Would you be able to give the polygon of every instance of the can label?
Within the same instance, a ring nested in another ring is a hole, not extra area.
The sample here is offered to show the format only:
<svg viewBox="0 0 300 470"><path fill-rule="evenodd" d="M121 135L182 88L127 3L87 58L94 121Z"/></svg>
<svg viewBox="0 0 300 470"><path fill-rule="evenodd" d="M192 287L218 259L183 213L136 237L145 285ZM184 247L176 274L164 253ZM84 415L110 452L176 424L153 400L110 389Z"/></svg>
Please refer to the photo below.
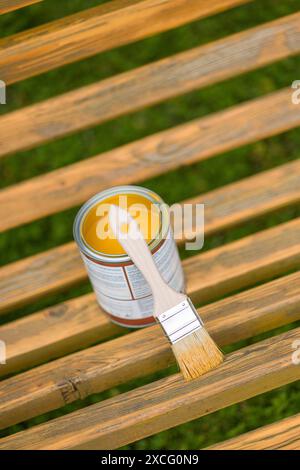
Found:
<svg viewBox="0 0 300 470"><path fill-rule="evenodd" d="M131 262L114 264L113 266L97 261L91 260L83 254L82 256L98 301L102 308L112 315L115 321L120 320L120 323L133 326L137 326L154 322L153 313L153 299L150 287L139 270ZM177 291L184 291L184 276L176 245L170 230L168 235L157 248L153 254L154 260L164 280L173 288Z"/></svg>

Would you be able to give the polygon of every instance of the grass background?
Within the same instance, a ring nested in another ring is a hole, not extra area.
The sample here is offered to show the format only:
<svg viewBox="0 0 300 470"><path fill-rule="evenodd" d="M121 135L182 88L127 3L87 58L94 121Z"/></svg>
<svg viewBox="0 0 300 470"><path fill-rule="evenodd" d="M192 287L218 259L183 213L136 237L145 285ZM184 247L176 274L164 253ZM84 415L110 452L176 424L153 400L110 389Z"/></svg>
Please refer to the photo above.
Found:
<svg viewBox="0 0 300 470"><path fill-rule="evenodd" d="M1 160L0 165L1 187L15 184L26 179L83 159L170 127L291 85L292 81L300 78L300 57L293 57L267 67L185 95L42 146ZM115 50L106 52L75 64L69 65L8 87L7 105L0 107L1 114L48 98L196 46L263 23L299 10L299 0L287 0L283 1L261 0L231 10ZM299 155L300 134L298 129L218 156L208 161L180 169L141 183L157 192L170 204L296 159ZM126 447L133 449L193 449L206 446L298 412L300 401L300 383L295 383L145 439ZM1 264L5 264L72 240L72 223L78 207L4 233L0 237ZM45 0L40 4L0 17L1 38L23 30L105 2L88 0L74 0L67 2ZM206 239L204 251L295 217L299 215L299 207L293 207ZM0 432L1 436L12 433L138 386L173 372L169 370L124 385L53 412ZM1 319L2 323L25 315L51 304L90 291L89 283L84 283L80 286L58 295L53 295L22 309L13 312ZM263 335L227 349L231 350L267 336Z"/></svg>

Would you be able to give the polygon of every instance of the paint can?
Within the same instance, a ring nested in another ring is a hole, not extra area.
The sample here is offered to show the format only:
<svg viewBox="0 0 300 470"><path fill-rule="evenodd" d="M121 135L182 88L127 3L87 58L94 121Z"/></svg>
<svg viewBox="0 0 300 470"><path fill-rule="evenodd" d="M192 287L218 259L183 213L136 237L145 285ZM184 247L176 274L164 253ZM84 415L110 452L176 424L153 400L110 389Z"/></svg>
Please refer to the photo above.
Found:
<svg viewBox="0 0 300 470"><path fill-rule="evenodd" d="M99 304L113 322L122 326L136 328L147 326L156 322L153 316L153 300L150 288L140 272L134 265L117 240L111 236L108 221L109 204L114 204L124 206L136 220L138 214L141 229L154 258L156 264L166 282L178 292L184 292L184 277L181 263L171 227L169 214L167 206L157 194L150 190L139 186L117 186L102 192L94 196L81 207L74 221L74 237L79 249Z"/></svg>

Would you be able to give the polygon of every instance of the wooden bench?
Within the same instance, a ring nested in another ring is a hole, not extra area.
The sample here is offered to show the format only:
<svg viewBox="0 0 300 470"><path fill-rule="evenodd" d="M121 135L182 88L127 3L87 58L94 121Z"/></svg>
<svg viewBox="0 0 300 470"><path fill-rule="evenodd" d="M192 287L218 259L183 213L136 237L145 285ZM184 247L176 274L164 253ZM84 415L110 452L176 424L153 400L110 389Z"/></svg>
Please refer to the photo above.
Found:
<svg viewBox="0 0 300 470"><path fill-rule="evenodd" d="M0 326L0 338L7 344L7 364L0 366L1 377L22 371L0 381L0 428L5 428L129 381L164 369L175 362L169 346L157 326L122 335L123 330L110 322L97 305L93 294L85 294ZM176 373L23 431L0 439L0 449L113 449L300 379L300 368L291 361L293 341L300 339L300 327L229 353L222 367L188 384ZM104 80L7 114L0 116L0 156L30 148L136 110L300 53L300 12L291 15ZM138 182L181 166L208 159L218 154L297 127L300 123L300 107L291 102L291 89L287 87L271 94L198 119L4 189L0 193L0 229L4 231L78 205L97 192L112 185ZM208 303L199 309L209 331L222 347L300 320L300 219L287 222L183 260L188 292L196 303ZM117 0L0 40L0 78L10 84L95 54L242 4L248 0L169 0ZM191 201L205 203L205 235L210 235L286 207L300 204L300 161L294 161L201 195ZM86 273L75 244L71 242L0 268L1 314L72 286L86 279ZM295 416L210 448L215 449L288 449L300 447L299 433L300 419ZM34 3L39 0L0 1L0 12Z"/></svg>

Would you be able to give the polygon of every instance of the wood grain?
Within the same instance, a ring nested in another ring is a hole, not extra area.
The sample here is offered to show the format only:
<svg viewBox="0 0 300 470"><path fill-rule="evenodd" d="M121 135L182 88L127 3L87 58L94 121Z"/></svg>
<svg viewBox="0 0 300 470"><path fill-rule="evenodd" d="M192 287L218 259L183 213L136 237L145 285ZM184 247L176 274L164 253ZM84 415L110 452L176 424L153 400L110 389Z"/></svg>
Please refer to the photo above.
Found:
<svg viewBox="0 0 300 470"><path fill-rule="evenodd" d="M16 10L42 1L43 0L0 0L0 14L2 14Z"/></svg>
<svg viewBox="0 0 300 470"><path fill-rule="evenodd" d="M212 43L116 76L5 115L0 118L0 156L29 148L62 136L159 102L166 99L219 81L256 68L300 52L300 12ZM18 140L14 137L18 128Z"/></svg>
<svg viewBox="0 0 300 470"><path fill-rule="evenodd" d="M208 116L154 135L99 155L4 189L0 193L0 231L43 217L79 204L101 190L114 185L145 181L146 179L173 169L209 158L226 151L291 129L300 125L300 107L293 104L291 98L291 90L287 88L263 97Z"/></svg>
<svg viewBox="0 0 300 470"><path fill-rule="evenodd" d="M0 326L0 339L5 341L7 348L7 364L0 366L0 376L38 364L88 346L92 344L124 332L124 328L119 327L111 322L109 318L100 308L96 301L94 294L87 294L47 308L39 312Z"/></svg>
<svg viewBox="0 0 300 470"><path fill-rule="evenodd" d="M291 360L291 343L299 339L300 329L295 329L279 336L257 343L228 355L225 362L218 368L202 377L188 383L184 382L180 374L176 374L67 415L0 440L0 450L15 449L113 449L220 409L300 379L300 367L293 364Z"/></svg>
<svg viewBox="0 0 300 470"><path fill-rule="evenodd" d="M205 234L206 236L264 215L284 207L299 203L300 199L300 161L297 160L292 162L241 180L236 182L200 195L196 197L183 201L181 204L189 203L195 205L201 203L205 204ZM173 225L174 234L177 239L181 231L181 226L175 221ZM193 234L199 233L199 229L195 225L191 233L187 230L185 233L186 238L191 239Z"/></svg>
<svg viewBox="0 0 300 470"><path fill-rule="evenodd" d="M215 14L226 9L249 2L249 0L214 0L207 2L196 0L116 0L75 14L0 40L0 76L7 84L16 82L21 80L116 47L121 46L204 17Z"/></svg>
<svg viewBox="0 0 300 470"><path fill-rule="evenodd" d="M237 241L190 258L183 263L187 280L187 288L194 302L206 302L212 299L226 294L234 290L250 286L255 283L283 273L289 270L298 268L300 259L300 218L241 239ZM202 281L199 287L199 277Z"/></svg>
<svg viewBox="0 0 300 470"><path fill-rule="evenodd" d="M290 417L247 433L219 444L210 447L206 450L299 450L300 446L300 414Z"/></svg>
<svg viewBox="0 0 300 470"><path fill-rule="evenodd" d="M76 284L86 278L86 273L78 251L73 242L50 250L42 254L39 254L5 266L0 271L0 290L1 304L0 309L7 310L13 307L23 305L52 292L56 292L66 287Z"/></svg>
<svg viewBox="0 0 300 470"><path fill-rule="evenodd" d="M185 260L183 264L188 281L187 287L194 301L205 302L215 297L269 278L299 266L300 254L300 218L244 238L240 240L195 256ZM5 266L0 271L0 294L2 302L0 308L1 314L17 306L21 306L50 293L57 292L86 279L87 275L77 248L73 242ZM199 286L199 277L202 281ZM204 279L201 277L205 273Z"/></svg>
<svg viewBox="0 0 300 470"><path fill-rule="evenodd" d="M4 428L75 401L116 386L127 381L164 369L175 362L171 349L159 326L157 325L133 333L49 363L4 381L0 382L0 428ZM280 279L202 308L198 310L208 330L221 347L300 319L300 272ZM16 344L11 344L12 337L3 336L9 349L15 350L21 342L21 349L33 347L26 339L20 340L20 330L16 329L13 334L11 328L11 336L18 338ZM84 346L78 334L77 345ZM10 355L7 359L7 364L11 370ZM7 372L6 366L1 366L0 371ZM80 317L84 320L84 311ZM94 312L95 324L97 316ZM80 329L85 330L84 324ZM83 341L85 335L83 330Z"/></svg>

